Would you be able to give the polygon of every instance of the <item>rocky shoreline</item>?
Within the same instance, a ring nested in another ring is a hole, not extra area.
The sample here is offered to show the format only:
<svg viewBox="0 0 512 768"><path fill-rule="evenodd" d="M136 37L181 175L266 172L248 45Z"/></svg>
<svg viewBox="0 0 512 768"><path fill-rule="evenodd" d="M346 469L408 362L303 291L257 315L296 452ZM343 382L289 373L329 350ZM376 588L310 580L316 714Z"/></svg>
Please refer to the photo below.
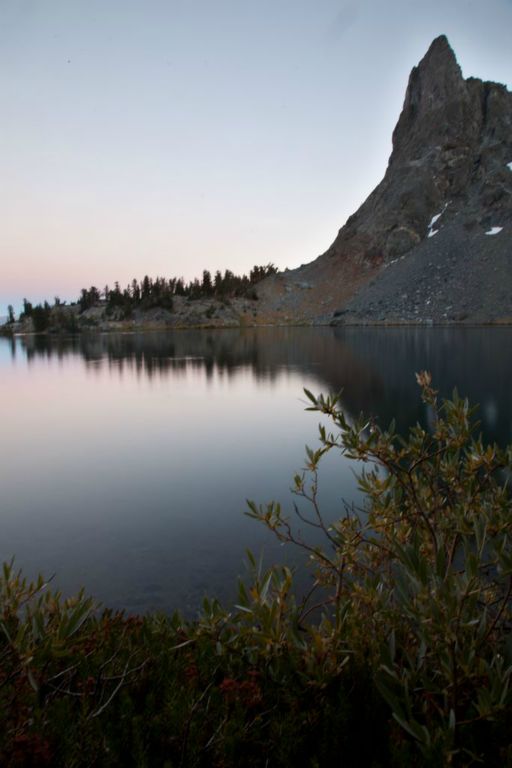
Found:
<svg viewBox="0 0 512 768"><path fill-rule="evenodd" d="M43 331L36 331L29 324L23 323L6 324L0 327L0 336L8 337L19 336L65 336L87 334L124 333L144 333L187 330L219 330L255 328L314 327L376 327L383 328L412 327L435 328L459 326L470 327L497 327L512 326L512 317L479 320L463 317L454 319L450 318L436 319L421 317L409 318L386 318L352 315L344 312L336 315L328 321L312 321L282 320L271 322L259 317L258 321L249 322L244 318L225 320L219 318L194 322L185 322L176 318L167 318L168 310L155 311L153 318L143 317L133 320L125 320L103 321L97 324L89 323L80 325L74 330L57 327L51 327Z"/></svg>

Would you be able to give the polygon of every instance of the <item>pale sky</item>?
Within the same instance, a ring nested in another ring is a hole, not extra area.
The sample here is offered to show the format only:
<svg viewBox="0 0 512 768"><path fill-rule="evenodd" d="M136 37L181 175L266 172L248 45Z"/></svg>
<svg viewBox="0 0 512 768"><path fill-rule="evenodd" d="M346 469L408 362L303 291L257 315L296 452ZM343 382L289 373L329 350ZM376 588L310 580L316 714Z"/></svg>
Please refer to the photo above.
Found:
<svg viewBox="0 0 512 768"><path fill-rule="evenodd" d="M465 74L512 84L512 0L267 0L0 0L0 316L9 302L18 307L22 297L76 299L82 286L126 283L136 275L199 277L204 268L247 272L252 265L273 262L282 269L310 261L329 246L341 226L383 176L391 147L391 134L402 105L408 74L438 34L447 34Z"/></svg>

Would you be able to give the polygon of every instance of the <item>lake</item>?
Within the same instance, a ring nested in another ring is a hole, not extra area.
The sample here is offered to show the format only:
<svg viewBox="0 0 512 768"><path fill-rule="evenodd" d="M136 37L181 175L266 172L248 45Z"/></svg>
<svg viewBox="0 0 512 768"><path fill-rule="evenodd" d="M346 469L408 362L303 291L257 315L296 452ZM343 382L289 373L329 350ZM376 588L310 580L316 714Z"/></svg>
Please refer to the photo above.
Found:
<svg viewBox="0 0 512 768"><path fill-rule="evenodd" d="M248 497L262 503L276 498L291 511L294 499L289 490L294 473L303 466L305 444L316 446L318 414L306 412L303 386L320 393L343 390L342 403L349 417L363 411L387 425L395 416L399 430L427 418L415 381L414 371L430 369L436 386L447 396L454 387L480 405L479 418L486 438L504 444L512 440L512 328L263 328L255 329L99 335L65 339L30 337L0 338L1 463L0 559L14 557L27 576L55 574L54 583L68 595L81 587L107 605L132 611L181 609L193 616L205 593L232 601L238 576L244 576L244 549L264 553L265 561L296 563L298 554L280 546L264 528L244 515ZM321 505L329 520L343 511L343 500L360 501L351 463L333 454L321 473Z"/></svg>

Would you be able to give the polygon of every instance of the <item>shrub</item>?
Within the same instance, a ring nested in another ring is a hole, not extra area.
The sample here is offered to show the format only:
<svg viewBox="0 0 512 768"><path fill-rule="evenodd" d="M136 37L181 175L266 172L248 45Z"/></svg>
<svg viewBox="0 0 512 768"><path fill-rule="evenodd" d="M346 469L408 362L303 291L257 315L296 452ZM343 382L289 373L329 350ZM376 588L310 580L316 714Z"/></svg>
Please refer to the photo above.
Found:
<svg viewBox="0 0 512 768"><path fill-rule="evenodd" d="M335 647L336 655L343 654L370 666L372 679L389 706L394 720L419 749L424 765L468 764L473 760L495 765L512 764L510 678L512 670L512 524L510 496L507 483L511 465L512 450L483 445L481 437L475 437L471 408L457 395L439 404L428 373L421 373L418 380L433 423L432 431L416 425L405 440L394 432L393 425L383 432L375 423L359 420L354 426L347 422L338 397L316 397L306 391L312 409L328 416L335 428L332 433L320 426L320 449L307 451L307 473L295 477L294 492L310 505L311 516L296 508L300 518L324 534L325 548L313 547L301 538L276 502L260 508L250 503L250 514L265 523L283 542L292 542L307 550L314 573L314 591L320 591L322 616L312 636L316 645ZM326 453L334 450L364 465L358 483L368 502L363 510L348 509L343 517L329 526L324 520L317 499L318 466ZM304 623L300 613L295 621L300 628Z"/></svg>

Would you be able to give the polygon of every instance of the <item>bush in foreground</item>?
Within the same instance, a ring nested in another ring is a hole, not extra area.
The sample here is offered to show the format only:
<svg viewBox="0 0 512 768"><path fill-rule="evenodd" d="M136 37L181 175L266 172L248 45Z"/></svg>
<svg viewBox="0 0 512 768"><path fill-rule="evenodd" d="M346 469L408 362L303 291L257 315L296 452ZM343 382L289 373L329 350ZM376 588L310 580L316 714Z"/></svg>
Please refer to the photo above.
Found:
<svg viewBox="0 0 512 768"><path fill-rule="evenodd" d="M82 595L66 601L39 582L29 585L7 565L0 580L0 761L1 765L274 766L379 766L512 765L511 629L512 589L511 506L507 483L512 451L484 445L473 434L469 404L457 397L439 404L427 373L418 377L433 426L430 431L416 425L405 439L370 422L347 423L338 398L309 397L312 409L330 418L332 433L320 426L320 448L308 451L306 471L295 477L297 522L324 538L324 547L309 543L275 502L260 508L251 502L249 514L266 524L281 540L305 549L312 572L311 590L302 601L294 598L293 575L286 567L262 571L251 556L252 582L240 587L239 604L230 612L207 600L197 621L185 622L179 615L136 618L99 611ZM327 524L318 503L318 468L324 455L333 450L364 464L359 483L367 501L364 509L347 508L341 519Z"/></svg>

